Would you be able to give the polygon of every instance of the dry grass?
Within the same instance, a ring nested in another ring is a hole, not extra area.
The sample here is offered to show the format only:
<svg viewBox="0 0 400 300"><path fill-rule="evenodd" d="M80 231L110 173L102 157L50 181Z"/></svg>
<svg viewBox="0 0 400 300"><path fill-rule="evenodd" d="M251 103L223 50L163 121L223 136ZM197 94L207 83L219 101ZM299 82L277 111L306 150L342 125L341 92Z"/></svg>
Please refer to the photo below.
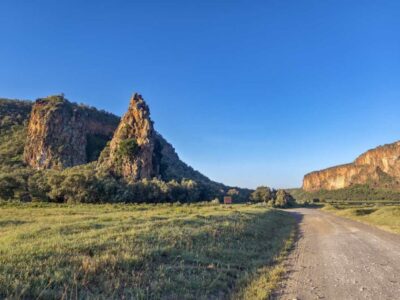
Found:
<svg viewBox="0 0 400 300"><path fill-rule="evenodd" d="M323 209L334 213L338 215L377 226L384 230L396 233L400 233L400 206L379 206L367 207L359 206L355 207L337 206L331 206L329 205L323 208Z"/></svg>
<svg viewBox="0 0 400 300"><path fill-rule="evenodd" d="M279 280L281 269L279 265L280 257L287 249L296 223L287 213L258 206L244 205L225 206L219 205L86 205L14 204L1 203L0 208L0 298L97 298L101 296L108 298L160 299L266 298Z"/></svg>

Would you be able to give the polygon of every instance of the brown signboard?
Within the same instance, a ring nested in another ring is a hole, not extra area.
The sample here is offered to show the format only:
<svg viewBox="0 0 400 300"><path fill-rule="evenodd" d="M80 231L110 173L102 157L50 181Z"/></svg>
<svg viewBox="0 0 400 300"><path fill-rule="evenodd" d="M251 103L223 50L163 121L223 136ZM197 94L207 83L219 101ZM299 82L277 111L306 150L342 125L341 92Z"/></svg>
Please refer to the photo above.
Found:
<svg viewBox="0 0 400 300"><path fill-rule="evenodd" d="M232 204L232 197L230 196L224 196L224 204Z"/></svg>

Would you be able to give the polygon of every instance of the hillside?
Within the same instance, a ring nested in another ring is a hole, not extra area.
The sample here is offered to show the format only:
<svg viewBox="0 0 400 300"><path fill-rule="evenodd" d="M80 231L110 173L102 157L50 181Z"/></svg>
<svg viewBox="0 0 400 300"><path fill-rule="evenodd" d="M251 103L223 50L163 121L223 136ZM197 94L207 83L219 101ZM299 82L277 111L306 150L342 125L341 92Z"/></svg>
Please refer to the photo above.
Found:
<svg viewBox="0 0 400 300"><path fill-rule="evenodd" d="M177 201L186 202L210 200L225 194L229 187L212 181L180 160L175 150L153 127L149 109L140 95L135 94L131 101L128 111L122 119L104 111L100 111L95 108L70 102L61 95L38 99L34 102L0 99L0 118L0 199L8 200L17 199L28 201L77 202L166 202ZM237 189L241 192L237 199L246 199L251 191ZM122 166L122 170L115 167Z"/></svg>
<svg viewBox="0 0 400 300"><path fill-rule="evenodd" d="M352 163L329 168L324 170L312 172L304 176L303 185L303 189L308 192L315 192L321 190L334 190L348 188L357 185L368 185L374 188L399 189L400 185L400 141L394 143L378 147L362 154Z"/></svg>

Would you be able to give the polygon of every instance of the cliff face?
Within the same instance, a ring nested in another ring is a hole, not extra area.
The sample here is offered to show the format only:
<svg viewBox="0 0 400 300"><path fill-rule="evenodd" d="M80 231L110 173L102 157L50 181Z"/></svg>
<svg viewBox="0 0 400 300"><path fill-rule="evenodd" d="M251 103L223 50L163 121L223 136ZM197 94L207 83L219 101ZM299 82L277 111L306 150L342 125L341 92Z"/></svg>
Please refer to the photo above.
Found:
<svg viewBox="0 0 400 300"><path fill-rule="evenodd" d="M354 164L358 166L366 166L364 165L373 166L379 169L390 176L395 177L400 177L400 141L395 143L383 146L378 147L374 149L368 151L360 156L356 159Z"/></svg>
<svg viewBox="0 0 400 300"><path fill-rule="evenodd" d="M27 164L36 169L61 169L86 163L92 160L96 159L105 144L111 137L118 123L118 118L109 114L103 113L91 108L79 106L68 101L62 96L52 96L47 98L39 99L34 103L31 114L28 126L28 135L24 151L24 159Z"/></svg>
<svg viewBox="0 0 400 300"><path fill-rule="evenodd" d="M389 182L397 184L397 181L400 180L400 141L392 144L384 145L368 151L359 156L353 163L330 168L325 170L317 171L305 175L303 182L303 189L307 191L317 191L323 189L328 190L332 190L349 187L355 184L363 184L370 183L378 186L386 184Z"/></svg>
<svg viewBox="0 0 400 300"><path fill-rule="evenodd" d="M55 169L59 170L97 160L98 169L132 181L155 177L166 181L173 180L190 179L205 183L213 183L216 187L223 186L212 181L180 160L172 145L165 140L160 134L155 131L148 106L139 94L135 94L131 99L128 110L122 118L84 106L71 103L62 96L53 96L37 100L33 105L27 128L27 139L24 150L24 161L33 168L40 169Z"/></svg>

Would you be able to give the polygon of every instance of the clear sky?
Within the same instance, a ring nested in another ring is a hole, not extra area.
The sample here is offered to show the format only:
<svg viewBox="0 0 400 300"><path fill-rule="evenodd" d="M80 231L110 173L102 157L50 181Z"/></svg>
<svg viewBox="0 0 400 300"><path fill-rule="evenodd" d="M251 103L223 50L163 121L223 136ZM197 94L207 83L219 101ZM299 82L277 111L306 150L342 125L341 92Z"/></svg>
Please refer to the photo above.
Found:
<svg viewBox="0 0 400 300"><path fill-rule="evenodd" d="M125 112L132 92L140 92L149 104L156 129L172 143L183 160L213 179L228 184L251 188L262 184L276 187L299 187L304 174L310 171L352 161L360 153L372 147L400 139L400 1L304 0L223 1L217 0L183 1L136 1L108 0L77 1L1 0L0 5L0 97L32 99L62 92L72 101L86 103L120 115Z"/></svg>

